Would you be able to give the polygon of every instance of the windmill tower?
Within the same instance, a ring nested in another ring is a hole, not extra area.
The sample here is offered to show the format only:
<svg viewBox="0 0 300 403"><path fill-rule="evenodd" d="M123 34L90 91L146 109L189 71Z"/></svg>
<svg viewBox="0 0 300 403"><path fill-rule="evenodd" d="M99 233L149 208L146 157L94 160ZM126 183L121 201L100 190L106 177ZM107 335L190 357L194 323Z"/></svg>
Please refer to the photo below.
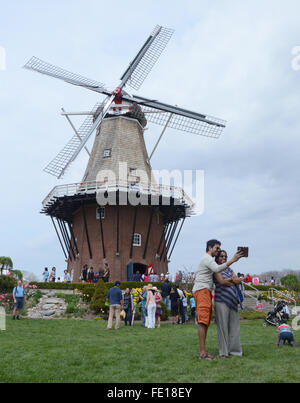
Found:
<svg viewBox="0 0 300 403"><path fill-rule="evenodd" d="M97 103L90 112L62 112L74 131L74 136L44 170L60 179L83 148L89 155L89 160L82 179L79 183L56 186L43 201L42 213L50 216L69 269L74 271L74 282L79 279L81 268L86 264L96 271L105 263L109 264L111 271L110 280L130 280L137 270L143 273L151 266L157 274L168 272L168 264L186 217L192 215L193 203L182 189L173 186L157 184L153 175L150 161L167 127L209 137L218 138L226 124L223 120L138 96L128 94L124 89L126 85L138 90L156 62L173 34L172 30L157 25L120 79L122 81L114 91L108 91L103 84L72 73L34 57L23 67L105 95L104 101ZM163 131L149 157L144 140L144 130L148 122L163 125ZM87 115L84 121L77 131L71 120L71 115ZM86 143L95 130L96 134L91 152L86 148Z"/></svg>

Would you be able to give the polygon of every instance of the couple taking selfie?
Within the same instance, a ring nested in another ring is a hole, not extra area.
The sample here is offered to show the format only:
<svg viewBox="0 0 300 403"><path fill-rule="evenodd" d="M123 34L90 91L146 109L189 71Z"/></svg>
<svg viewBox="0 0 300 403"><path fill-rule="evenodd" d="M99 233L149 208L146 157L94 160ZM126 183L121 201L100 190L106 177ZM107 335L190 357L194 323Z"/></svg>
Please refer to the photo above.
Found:
<svg viewBox="0 0 300 403"><path fill-rule="evenodd" d="M206 253L201 260L195 275L195 280L193 288L193 295L195 300L198 325L199 351L198 355L199 359L210 360L216 359L206 351L206 341L207 331L211 321L212 309L212 290L215 283L215 294L214 298L215 316L218 331L219 353L219 358L227 358L231 355L242 356L242 350L240 342L240 328L238 308L240 301L238 290L238 286L243 281L232 270L230 266L242 257L248 257L248 248L240 247L232 258L228 261L226 251L221 249L221 242L215 239L213 239L207 242Z"/></svg>

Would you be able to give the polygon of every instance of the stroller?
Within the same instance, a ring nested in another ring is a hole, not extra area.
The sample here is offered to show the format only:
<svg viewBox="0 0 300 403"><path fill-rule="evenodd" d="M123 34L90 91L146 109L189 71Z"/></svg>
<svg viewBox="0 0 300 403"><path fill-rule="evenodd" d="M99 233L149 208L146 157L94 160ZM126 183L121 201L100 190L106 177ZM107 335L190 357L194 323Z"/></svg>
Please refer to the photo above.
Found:
<svg viewBox="0 0 300 403"><path fill-rule="evenodd" d="M288 320L289 318L288 309L287 304L283 301L281 300L276 303L274 307L274 311L268 313L265 319L264 318L263 326L271 325L275 326L279 326L282 320Z"/></svg>

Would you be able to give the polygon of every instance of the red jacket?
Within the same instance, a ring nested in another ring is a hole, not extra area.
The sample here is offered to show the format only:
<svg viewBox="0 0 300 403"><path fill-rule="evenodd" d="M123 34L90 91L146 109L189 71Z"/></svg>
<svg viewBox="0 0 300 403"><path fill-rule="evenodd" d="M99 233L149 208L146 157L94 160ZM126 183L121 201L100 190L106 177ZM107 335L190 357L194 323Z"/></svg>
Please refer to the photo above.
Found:
<svg viewBox="0 0 300 403"><path fill-rule="evenodd" d="M247 275L244 280L245 283L252 283L252 277L249 275Z"/></svg>

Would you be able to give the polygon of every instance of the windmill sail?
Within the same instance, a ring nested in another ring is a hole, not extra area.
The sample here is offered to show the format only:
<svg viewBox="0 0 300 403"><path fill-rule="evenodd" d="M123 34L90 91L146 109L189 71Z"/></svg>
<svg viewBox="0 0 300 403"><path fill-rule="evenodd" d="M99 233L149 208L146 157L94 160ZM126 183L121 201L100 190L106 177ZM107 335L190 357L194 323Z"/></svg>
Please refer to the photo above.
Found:
<svg viewBox="0 0 300 403"><path fill-rule="evenodd" d="M105 90L104 84L77 74L73 73L44 61L36 57L32 57L24 66L24 68L38 72L42 74L50 76L64 81L74 85L83 87L102 94Z"/></svg>
<svg viewBox="0 0 300 403"><path fill-rule="evenodd" d="M157 25L136 56L130 64L128 68L122 76L121 78L122 82L126 82L129 86L136 90L138 90L150 72L165 48L168 42L173 34L174 30L163 27Z"/></svg>
<svg viewBox="0 0 300 403"><path fill-rule="evenodd" d="M74 159L74 155L82 142L86 140L90 132L94 122L94 117L101 107L101 103L97 103L94 107L92 111L95 114L87 116L77 132L64 147L59 153L44 169L44 171L60 179L66 171L70 164ZM80 140L78 137L79 134Z"/></svg>
<svg viewBox="0 0 300 403"><path fill-rule="evenodd" d="M137 117L139 113L145 114L148 122L164 126L168 123L167 127L207 137L218 138L225 127L226 121L218 118L203 114L198 113L185 109L163 103L134 95L131 101L139 105L141 109L135 108L134 111ZM123 99L128 100L131 98L123 97ZM170 113L173 116L170 118Z"/></svg>

